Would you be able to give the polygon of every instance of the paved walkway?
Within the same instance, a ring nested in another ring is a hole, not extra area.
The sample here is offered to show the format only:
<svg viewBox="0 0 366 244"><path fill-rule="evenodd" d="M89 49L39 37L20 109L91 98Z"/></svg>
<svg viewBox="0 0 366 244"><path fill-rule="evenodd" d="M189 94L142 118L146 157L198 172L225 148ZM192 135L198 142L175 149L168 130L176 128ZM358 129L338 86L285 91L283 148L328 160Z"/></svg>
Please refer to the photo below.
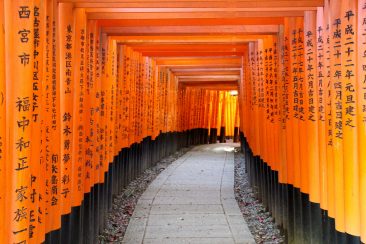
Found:
<svg viewBox="0 0 366 244"><path fill-rule="evenodd" d="M171 243L177 244L184 243L211 244L242 243L255 243L242 216L234 196L234 156L233 149L240 144L228 143L224 144L202 145L196 147L174 162L155 179L139 200L128 227L123 243L154 243L158 244Z"/></svg>

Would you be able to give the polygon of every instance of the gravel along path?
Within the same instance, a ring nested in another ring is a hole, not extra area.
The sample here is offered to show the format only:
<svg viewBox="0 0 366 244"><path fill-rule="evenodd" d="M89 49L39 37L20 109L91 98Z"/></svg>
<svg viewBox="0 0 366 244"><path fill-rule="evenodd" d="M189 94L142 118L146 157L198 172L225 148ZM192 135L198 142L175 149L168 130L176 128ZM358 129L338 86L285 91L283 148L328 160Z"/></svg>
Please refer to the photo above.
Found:
<svg viewBox="0 0 366 244"><path fill-rule="evenodd" d="M99 243L121 243L134 210L137 202L140 197L145 191L149 184L169 165L192 148L184 148L174 154L163 159L155 166L146 170L142 175L128 185L121 194L115 197L112 208L108 215L103 233L98 236ZM259 200L255 198L254 192L248 181L245 169L244 155L240 152L240 148L235 148L235 196L241 211L256 242L257 243L284 243L285 238L280 232L273 220L270 214Z"/></svg>
<svg viewBox="0 0 366 244"><path fill-rule="evenodd" d="M235 155L234 159L235 165L235 183L234 187L235 195L237 202L238 200L239 207L257 244L258 243L284 243L285 237L281 233L270 214L259 200L255 198L254 192L248 181L247 174L245 171L245 159L244 154L240 152L240 148L235 148Z"/></svg>
<svg viewBox="0 0 366 244"><path fill-rule="evenodd" d="M112 209L108 214L104 230L98 237L98 242L102 244L103 243L122 243L122 241L131 217L133 213L138 200L152 181L169 165L190 150L192 148L183 148L175 153L163 159L159 162L155 166L148 169L140 176L136 179L131 182L120 194L113 199Z"/></svg>

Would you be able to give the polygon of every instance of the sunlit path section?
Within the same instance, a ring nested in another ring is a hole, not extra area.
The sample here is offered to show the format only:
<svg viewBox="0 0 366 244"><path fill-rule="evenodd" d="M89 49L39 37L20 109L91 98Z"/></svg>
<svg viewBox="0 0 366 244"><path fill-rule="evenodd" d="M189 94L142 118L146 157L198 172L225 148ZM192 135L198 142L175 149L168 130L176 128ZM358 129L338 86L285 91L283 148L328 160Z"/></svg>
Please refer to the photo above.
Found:
<svg viewBox="0 0 366 244"><path fill-rule="evenodd" d="M254 239L250 233L246 223L242 216L234 196L234 148L240 144L230 143L197 146L172 164L156 178L139 200L127 230L123 243L201 243L218 243L222 244L229 243L254 243Z"/></svg>

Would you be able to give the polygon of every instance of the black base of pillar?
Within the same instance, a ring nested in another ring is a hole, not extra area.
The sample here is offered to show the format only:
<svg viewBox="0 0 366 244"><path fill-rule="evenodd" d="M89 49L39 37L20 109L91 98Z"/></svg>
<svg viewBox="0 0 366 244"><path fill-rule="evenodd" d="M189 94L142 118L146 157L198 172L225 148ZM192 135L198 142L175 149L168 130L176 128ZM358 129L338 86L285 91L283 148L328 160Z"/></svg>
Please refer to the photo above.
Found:
<svg viewBox="0 0 366 244"><path fill-rule="evenodd" d="M220 130L220 134L219 139L220 143L225 143L226 142L225 127L221 127Z"/></svg>
<svg viewBox="0 0 366 244"><path fill-rule="evenodd" d="M250 183L256 191L256 195L263 203L272 214L276 223L282 228L286 238L285 243L339 243L346 244L350 243L361 244L360 236L353 236L346 233L338 232L335 228L335 220L328 216L328 212L320 208L320 203L311 202L308 194L302 193L300 189L288 184L278 182L278 173L270 168L267 163L262 160L258 156L254 156L244 135L240 132L241 149L244 154L248 178Z"/></svg>

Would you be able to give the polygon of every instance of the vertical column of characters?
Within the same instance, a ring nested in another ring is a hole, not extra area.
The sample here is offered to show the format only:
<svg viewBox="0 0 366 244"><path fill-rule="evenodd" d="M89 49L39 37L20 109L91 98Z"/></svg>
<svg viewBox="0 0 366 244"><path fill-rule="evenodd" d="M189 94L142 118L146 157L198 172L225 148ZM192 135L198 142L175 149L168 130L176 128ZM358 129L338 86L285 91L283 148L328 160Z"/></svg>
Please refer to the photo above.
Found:
<svg viewBox="0 0 366 244"><path fill-rule="evenodd" d="M316 23L316 11L305 11L304 22L305 26L304 33L305 41L304 39L305 67L305 92L307 93L306 100L303 102L307 104L305 114L306 114L305 121L307 129L307 135L308 140L307 147L307 161L309 165L309 183L310 201L316 203L320 203L320 170L319 161L318 114L318 99L317 66L316 62L317 54L316 32L317 34Z"/></svg>
<svg viewBox="0 0 366 244"><path fill-rule="evenodd" d="M104 183L104 161L103 150L104 138L102 124L101 107L102 101L101 103L102 98L101 94L102 90L102 77L101 73L102 65L101 40L101 35L102 33L98 21L95 26L95 43L94 47L95 53L95 86L94 84L95 90L95 105L96 103L95 112L95 117L94 121L95 125L96 141L95 154L95 166L97 173L97 183Z"/></svg>
<svg viewBox="0 0 366 244"><path fill-rule="evenodd" d="M358 12L357 19L358 17L357 32L357 82L356 86L357 94L357 115L358 137L358 142L359 148L358 153L359 167L359 183L360 187L359 191L360 199L360 217L361 241L366 243L366 173L366 151L362 149L366 147L366 61L365 63L366 57L366 0L358 0Z"/></svg>
<svg viewBox="0 0 366 244"><path fill-rule="evenodd" d="M144 58L140 52L139 54L139 81L140 79L139 86L138 96L139 100L139 107L138 105L140 119L139 122L139 136L138 141L141 142L144 137L145 116L145 108L146 110L145 101L145 91L144 93L145 81L145 56Z"/></svg>
<svg viewBox="0 0 366 244"><path fill-rule="evenodd" d="M305 51L304 49L305 45L304 40L305 35L304 30L304 19L305 18L301 17L296 18L297 40L297 60L298 64L297 75L297 91L297 100L296 98L297 105L297 109L298 133L295 139L297 139L295 142L299 151L300 177L300 183L301 191L308 194L309 192L309 164L307 151L308 139L307 132L306 115L307 107L308 107L306 102L308 98L307 92L305 89L305 78L306 74L305 59L304 55Z"/></svg>
<svg viewBox="0 0 366 244"><path fill-rule="evenodd" d="M42 94L43 69L44 63L44 44L46 37L45 27L46 15L46 2L42 0L36 0L34 3L33 17L34 15L33 30L33 43L34 47L33 54L34 59L33 62L32 88L33 92L32 97L32 117L31 138L37 138L32 141L31 154L32 168L31 166L30 199L31 201L29 219L29 234L30 242L38 243L43 242L45 237L44 215L45 201L44 203L45 187L44 183L45 169L44 153L42 145L44 142L42 139L42 135L45 131L43 125L44 118L42 112L43 101Z"/></svg>
<svg viewBox="0 0 366 244"><path fill-rule="evenodd" d="M51 178L49 183L50 185L50 211L48 215L51 225L51 231L60 229L61 225L61 207L60 203L61 183L61 172L62 156L60 151L61 145L61 129L60 98L61 94L60 87L60 69L58 65L60 59L59 44L60 39L58 34L59 18L58 5L57 1L52 1L52 10L53 12L51 21L52 21L51 27L52 29L51 40L52 46L51 57L51 62L52 66L51 71L51 141L50 145L51 151Z"/></svg>
<svg viewBox="0 0 366 244"><path fill-rule="evenodd" d="M140 118L141 120L140 111L141 110L140 105L141 100L140 97L140 93L141 89L140 88L141 83L140 74L141 76L140 68L141 70L140 61L140 55L138 52L134 52L134 57L135 63L134 68L135 66L134 72L135 70L134 77L135 80L134 85L134 95L135 99L134 114L135 134L134 132L135 138L133 142L138 143L140 139Z"/></svg>
<svg viewBox="0 0 366 244"><path fill-rule="evenodd" d="M88 54L89 60L87 68L89 78L88 80L90 100L90 107L88 113L90 114L89 121L86 122L89 124L89 131L88 138L89 144L86 155L90 169L90 186L93 187L95 183L99 181L99 166L96 148L98 147L97 140L97 130L96 123L98 111L98 104L96 84L96 52L97 54L96 45L96 36L98 35L97 26L97 20L89 20L87 24L88 34Z"/></svg>
<svg viewBox="0 0 366 244"><path fill-rule="evenodd" d="M330 1L330 57L331 83L330 87L332 96L331 98L332 106L331 110L332 116L332 137L334 170L335 172L334 176L335 194L335 220L336 230L343 232L345 231L344 208L344 177L343 154L343 125L342 96L342 58L343 54L341 48L342 41L341 37L342 33L341 22L341 0Z"/></svg>
<svg viewBox="0 0 366 244"><path fill-rule="evenodd" d="M166 123L165 127L166 132L169 132L171 115L170 110L171 112L171 105L173 101L174 98L172 92L171 86L172 80L172 76L170 71L168 70L167 69L166 75L167 85L166 94L165 105L166 113L165 117L166 119L165 123Z"/></svg>
<svg viewBox="0 0 366 244"><path fill-rule="evenodd" d="M295 186L295 165L293 136L294 130L293 124L294 114L293 102L294 100L294 90L292 82L293 78L293 69L297 66L294 66L293 56L292 37L293 26L295 21L293 17L289 17L284 19L284 31L283 64L282 62L283 68L283 94L282 98L283 104L283 125L282 125L285 130L286 144L285 148L286 154L286 167L287 183Z"/></svg>
<svg viewBox="0 0 366 244"><path fill-rule="evenodd" d="M267 78L265 81L265 101L264 99L265 107L265 112L266 134L267 159L272 171L274 168L274 152L275 154L274 147L274 137L273 124L274 120L273 115L273 78L272 74L273 68L272 64L273 54L273 40L272 36L268 36L265 40L267 53L265 53L267 60L265 58L264 62L267 62L266 72L267 74Z"/></svg>
<svg viewBox="0 0 366 244"><path fill-rule="evenodd" d="M136 53L137 60L137 65L136 82L137 80L136 87L136 111L137 115L136 126L136 143L140 143L142 137L142 133L141 128L142 130L143 110L143 90L142 92L143 86L143 71L144 67L143 66L142 57L141 53L137 52Z"/></svg>
<svg viewBox="0 0 366 244"><path fill-rule="evenodd" d="M109 127L110 125L109 132L109 156L108 160L111 164L113 162L114 150L114 132L115 122L116 100L116 64L117 60L116 51L117 49L116 40L114 40L110 37L108 37L108 43L109 41L108 48L109 53L108 57L108 61L110 64L110 72L108 84L109 84L110 103L109 120Z"/></svg>
<svg viewBox="0 0 366 244"><path fill-rule="evenodd" d="M247 50L244 61L244 68L241 72L241 74L244 80L242 89L244 98L245 99L245 103L243 103L243 115L245 110L245 113L247 115L241 118L244 118L241 124L243 126L246 133L246 137L248 141L249 141L253 134L253 129L250 123L249 117L251 117L253 121L255 118L253 111L254 111L252 104L252 98L254 94L253 93L251 78L252 74L252 68L251 64L252 52L250 49L250 45L249 43Z"/></svg>
<svg viewBox="0 0 366 244"><path fill-rule="evenodd" d="M33 52L34 48L33 41L34 35L33 28L34 14L33 16L34 5L33 1L4 1L4 12L5 56L6 63L5 76L6 95L3 92L3 104L5 103L7 107L6 114L6 121L7 129L5 137L6 139L6 145L5 156L7 163L5 167L5 180L7 184L5 191L5 198L8 202L5 205L5 213L3 217L7 226L4 241L11 243L25 243L29 241L29 222L30 208L31 204L30 199L31 168L33 167L31 163L31 149L32 103Z"/></svg>
<svg viewBox="0 0 366 244"><path fill-rule="evenodd" d="M269 146L270 151L268 155L272 170L276 170L277 169L276 165L277 147L276 139L277 135L277 131L275 129L275 100L274 98L275 94L274 73L273 75L274 65L273 66L274 58L274 48L276 41L274 36L269 36L268 41L269 41L268 52L268 62L269 84L267 92L266 90L267 97L267 101L268 105L267 106L269 114L269 117L267 121L268 125L268 134L269 144L273 147Z"/></svg>
<svg viewBox="0 0 366 244"><path fill-rule="evenodd" d="M149 83L149 63L149 58L147 57L142 56L141 60L142 62L142 78L143 76L141 87L141 92L142 98L141 105L142 113L141 132L141 142L147 135L147 123L148 115L147 117L148 111L148 103Z"/></svg>
<svg viewBox="0 0 366 244"><path fill-rule="evenodd" d="M144 76L143 78L144 72L143 58L141 54L142 53L137 52L138 56L138 71L137 78L138 76L137 95L137 103L138 101L137 108L138 115L137 126L138 130L137 131L138 138L137 139L137 143L141 142L142 138L142 131L143 123L144 117L143 119L144 106L143 101L144 103L143 92Z"/></svg>
<svg viewBox="0 0 366 244"><path fill-rule="evenodd" d="M172 132L173 114L175 101L175 97L174 86L175 78L172 72L169 72L169 87L167 104L168 108L168 126L167 130L168 132Z"/></svg>
<svg viewBox="0 0 366 244"><path fill-rule="evenodd" d="M6 179L5 172L6 162L7 162L5 157L6 153L5 147L6 143L6 90L5 67L5 40L4 31L2 31L0 33L0 189L5 189L7 186L5 180ZM0 193L0 242L3 243L7 242L6 235L8 231L5 224L5 190L1 190ZM4 14L4 1L2 0L0 3L0 28L3 30L5 29Z"/></svg>
<svg viewBox="0 0 366 244"><path fill-rule="evenodd" d="M258 72L257 81L259 84L259 113L260 117L259 121L260 125L259 135L260 141L260 154L262 159L267 163L268 161L268 152L269 150L267 146L268 139L267 134L268 128L267 130L266 111L266 95L265 72L265 38L258 40L257 45L257 64Z"/></svg>
<svg viewBox="0 0 366 244"><path fill-rule="evenodd" d="M174 75L174 93L175 99L173 115L174 117L173 131L175 132L179 131L177 129L178 117L177 119L178 113L178 108L180 105L178 101L178 86L179 82L178 77ZM207 124L208 126L208 123Z"/></svg>
<svg viewBox="0 0 366 244"><path fill-rule="evenodd" d="M268 96L267 100L269 104L269 121L268 119L269 124L268 129L269 127L268 135L269 133L269 146L272 150L269 156L271 162L271 166L272 170L277 170L277 160L276 158L278 153L277 148L278 144L276 139L278 135L276 128L276 109L275 92L276 94L275 85L275 80L274 71L275 67L274 63L275 47L277 45L276 40L274 36L269 36L268 59L269 87L268 92Z"/></svg>
<svg viewBox="0 0 366 244"><path fill-rule="evenodd" d="M278 103L279 135L279 153L280 151L279 160L279 183L289 183L289 180L287 170L288 166L287 149L287 128L289 116L288 117L289 109L289 64L288 35L288 30L287 26L280 26L280 31L277 36L278 41L277 48L278 58L277 65L278 99Z"/></svg>
<svg viewBox="0 0 366 244"><path fill-rule="evenodd" d="M271 79L269 69L269 52L271 41L270 37L266 36L263 40L262 50L261 51L262 55L261 55L263 71L263 84L262 82L263 96L262 100L263 108L262 106L263 114L263 119L262 117L263 125L263 151L262 158L271 168L272 164L272 147L268 147L271 143L272 138L272 134L269 133L270 129L271 111L270 106L270 99Z"/></svg>
<svg viewBox="0 0 366 244"><path fill-rule="evenodd" d="M153 59L149 58L148 57L147 66L147 79L148 81L146 99L147 104L144 106L147 106L147 118L146 122L147 122L146 128L146 132L147 136L151 136L153 130L152 127L153 118L152 114L153 110L153 83L154 81L153 72L155 64L155 62Z"/></svg>
<svg viewBox="0 0 366 244"><path fill-rule="evenodd" d="M167 132L166 131L167 125L167 106L168 92L169 82L168 69L164 69L163 76L164 83L163 94L162 108L163 110L163 133Z"/></svg>
<svg viewBox="0 0 366 244"><path fill-rule="evenodd" d="M149 74L150 87L149 88L149 105L148 103L149 108L149 112L148 129L148 135L151 136L153 135L154 130L153 126L154 120L154 91L155 77L154 75L156 67L156 61L152 59L150 59Z"/></svg>
<svg viewBox="0 0 366 244"><path fill-rule="evenodd" d="M252 119L254 124L255 123L257 119L255 108L255 104L257 104L257 99L256 94L257 90L254 87L255 83L252 82L253 78L255 75L255 71L254 67L255 63L255 58L254 43L252 42L248 44L248 52L247 56L248 56L246 64L247 64L247 69L245 69L244 74L246 78L244 83L246 87L242 88L251 91L246 93L251 96L247 98L248 112L253 119ZM251 124L251 120L250 120L246 118L245 117L247 125L245 125L248 131L247 138L248 142L250 145L254 153L256 149L256 144L253 143L253 139L255 134L255 129Z"/></svg>
<svg viewBox="0 0 366 244"><path fill-rule="evenodd" d="M261 100L260 96L261 92L261 84L259 80L259 60L258 43L254 41L254 47L253 45L254 53L254 63L253 67L254 71L254 75L252 78L253 90L255 84L257 92L256 95L257 101L257 105L255 109L256 119L257 117L256 124L259 126L254 127L254 139L256 151L256 156L260 156L261 154L261 144L260 131L262 130L261 123L261 117L260 108Z"/></svg>
<svg viewBox="0 0 366 244"><path fill-rule="evenodd" d="M335 202L334 198L335 188L334 172L333 149L333 117L332 113L336 113L332 110L333 108L333 103L332 99L333 95L332 83L331 62L331 40L333 33L331 33L331 18L330 10L329 1L325 1L324 10L324 59L324 77L325 109L325 113L326 153L327 181L328 189L327 187L328 197L328 216L335 219Z"/></svg>
<svg viewBox="0 0 366 244"><path fill-rule="evenodd" d="M176 125L177 127L177 115L179 103L178 102L178 77L172 74L173 76L173 82L172 86L173 92L172 90L174 97L174 103L172 104L173 108L172 114L173 118L172 125L172 130L173 132L177 132ZM206 128L208 128L208 117L207 119L207 123Z"/></svg>
<svg viewBox="0 0 366 244"><path fill-rule="evenodd" d="M74 43L73 14L73 5L66 3L60 3L58 7L59 13L59 25L58 31L60 54L59 66L60 70L60 103L61 125L61 149L60 153L61 159L61 165L60 169L61 173L61 184L60 195L61 193L60 205L62 214L69 214L71 210L71 177L72 163L74 159L72 156L72 140L74 131L72 130L73 120L73 102L74 90L73 67Z"/></svg>
<svg viewBox="0 0 366 244"><path fill-rule="evenodd" d="M350 234L356 236L360 236L360 221L359 172L357 126L357 53L357 0L343 0L341 4L341 55L342 66L341 70L342 94L342 109L343 151L344 185L345 231Z"/></svg>
<svg viewBox="0 0 366 244"><path fill-rule="evenodd" d="M162 69L163 69L160 65L157 71L156 91L157 97L157 124L156 122L157 127L156 136L157 136L161 133L161 129L162 113L161 114L162 108L162 84Z"/></svg>
<svg viewBox="0 0 366 244"><path fill-rule="evenodd" d="M107 71L107 48L108 50L107 33L102 33L100 39L100 53L101 77L100 100L100 117L101 125L100 123L101 136L100 155L103 159L103 171L106 172L108 171L109 163L107 159L107 135L108 137L107 130L107 116L106 93Z"/></svg>
<svg viewBox="0 0 366 244"><path fill-rule="evenodd" d="M165 97L166 81L165 76L166 68L164 67L165 68L161 68L159 74L159 82L160 84L158 90L159 88L159 112L160 116L159 125L159 131L160 133L164 132L165 111Z"/></svg>
<svg viewBox="0 0 366 244"><path fill-rule="evenodd" d="M165 117L165 128L164 126L165 132L168 132L168 125L169 113L169 109L168 100L171 98L169 97L170 93L169 92L171 79L170 78L170 71L167 69L165 73L166 80L165 95L164 104L165 114L164 119Z"/></svg>
<svg viewBox="0 0 366 244"><path fill-rule="evenodd" d="M100 157L103 157L103 171L107 173L109 169L108 154L108 109L107 85L108 73L108 45L109 45L108 41L108 37L106 33L100 33L100 46L99 44L100 51L101 74L100 101L100 117L101 125L100 123L101 133L101 140L100 153Z"/></svg>
<svg viewBox="0 0 366 244"><path fill-rule="evenodd" d="M86 78L86 14L84 9L80 8L75 8L73 13L74 19L73 18L74 42L74 60L73 79L74 83L73 90L73 105L72 110L73 114L72 127L73 134L72 135L72 157L73 157L71 174L71 206L73 207L81 205L84 193L84 184L85 153L84 155L86 135L84 129L86 124L84 115L88 112L85 109L85 92L87 83Z"/></svg>
<svg viewBox="0 0 366 244"><path fill-rule="evenodd" d="M121 79L120 88L120 96L121 96L120 100L121 104L120 113L120 121L121 119L120 126L120 144L121 148L125 148L127 146L127 142L128 138L126 134L126 120L125 122L126 114L126 103L125 105L126 96L125 89L127 76L126 78L127 73L126 68L126 61L127 57L126 54L127 50L125 45L120 45L120 55L121 53L120 62L120 71L119 71L121 76L120 81Z"/></svg>
<svg viewBox="0 0 366 244"><path fill-rule="evenodd" d="M279 75L280 69L280 47L281 49L280 42L281 38L277 35L278 36L273 36L273 56L272 60L273 70L272 69L273 79L274 93L273 98L274 102L273 109L274 116L275 144L275 170L280 171L281 169L281 158L282 160L281 148L282 136L283 134L281 130L281 125L280 108L281 104L280 97L280 80L281 75Z"/></svg>
<svg viewBox="0 0 366 244"><path fill-rule="evenodd" d="M248 127L250 131L248 138L249 143L251 144L251 147L255 156L259 155L259 140L258 136L259 130L259 126L252 127L253 123L257 124L259 123L258 102L258 93L259 95L258 83L256 82L257 72L256 52L255 43L252 41L249 45L248 52L249 60L248 65L250 68L248 76L248 87L251 91L251 96L249 100L251 110L251 114L253 118L253 122L248 119Z"/></svg>
<svg viewBox="0 0 366 244"><path fill-rule="evenodd" d="M272 79L272 86L271 95L272 99L271 103L272 103L271 107L272 113L272 120L271 120L273 132L273 146L274 150L273 163L274 170L279 171L280 169L280 143L279 145L280 129L279 124L280 122L279 111L278 109L280 105L278 97L279 92L278 87L278 63L279 59L278 52L278 36L272 36L272 53L269 58L270 58L270 68Z"/></svg>
<svg viewBox="0 0 366 244"><path fill-rule="evenodd" d="M142 140L145 136L146 114L146 104L145 106L146 101L145 94L146 94L145 90L147 85L146 75L147 71L146 66L146 57L143 57L141 54L140 59L140 92L139 90L140 97L139 102L140 100L140 107L139 105L140 111L140 132L139 141L141 142Z"/></svg>
<svg viewBox="0 0 366 244"><path fill-rule="evenodd" d="M129 130L129 144L132 145L135 141L135 109L135 82L135 56L133 51L131 49L130 54L131 63L130 70L130 80L129 84L130 88L129 95L130 99L129 106L129 119L130 123ZM159 118L158 116L157 119Z"/></svg>
<svg viewBox="0 0 366 244"><path fill-rule="evenodd" d="M140 90L141 80L140 74L141 76L140 68L141 70L140 61L140 55L138 52L134 52L134 81L135 79L134 86L134 95L135 99L134 114L134 126L135 130L134 135L134 143L138 143L140 139L140 118L141 120L140 111L141 110L140 105L141 99L140 94L141 88Z"/></svg>
<svg viewBox="0 0 366 244"><path fill-rule="evenodd" d="M298 124L299 112L299 76L300 78L299 69L299 61L300 63L298 52L298 39L303 33L298 21L295 17L290 24L290 37L291 35L290 44L290 51L291 73L291 94L290 96L292 108L291 110L292 119L292 158L294 166L294 187L299 188L301 187L301 168L300 161L299 138L299 128Z"/></svg>
<svg viewBox="0 0 366 244"><path fill-rule="evenodd" d="M123 46L117 44L117 77L116 88L117 92L116 101L116 124L115 131L116 129L115 136L115 153L117 154L122 147L122 109L123 101L122 89L124 76L123 75L124 55L123 50Z"/></svg>
<svg viewBox="0 0 366 244"><path fill-rule="evenodd" d="M179 102L180 106L178 107L179 111L179 131L182 132L184 131L184 109L185 105L184 94L184 90L181 84L179 84L178 92L179 96Z"/></svg>
<svg viewBox="0 0 366 244"><path fill-rule="evenodd" d="M122 134L123 138L122 139L123 144L121 145L124 147L128 147L129 145L129 98L130 100L129 92L130 86L129 88L130 70L130 62L129 49L125 46L123 46L123 71L124 79L122 85L123 102L122 127L123 125Z"/></svg>
<svg viewBox="0 0 366 244"><path fill-rule="evenodd" d="M131 135L133 139L131 143L135 143L137 142L138 126L138 98L137 100L138 92L138 64L138 56L137 52L133 51L132 54L132 67L131 65L132 70L132 74L131 78L132 78L130 85L131 85L132 105L132 111L131 109L132 115L131 114L132 125L132 131Z"/></svg>
<svg viewBox="0 0 366 244"><path fill-rule="evenodd" d="M92 142L90 137L91 127L90 123L91 115L90 111L92 107L91 100L91 96L90 71L90 43L91 23L89 19L86 23L85 42L85 65L84 69L85 74L84 79L85 77L85 85L84 89L85 93L84 98L84 117L83 115L84 123L84 130L85 136L83 149L84 163L83 161L84 173L84 177L83 181L84 189L84 193L89 193L91 186L91 180L92 156L92 148L91 150Z"/></svg>
<svg viewBox="0 0 366 244"><path fill-rule="evenodd" d="M149 77L149 58L147 57L142 57L142 69L143 73L142 75L143 79L142 84L142 92L141 90L142 96L142 109L143 113L142 118L142 126L141 139L145 138L147 135L147 131L148 111L148 96L150 84Z"/></svg>
<svg viewBox="0 0 366 244"><path fill-rule="evenodd" d="M45 22L45 36L43 48L43 65L42 69L43 73L42 90L42 104L41 108L42 130L42 158L44 166L42 173L43 173L44 183L44 194L43 199L44 207L44 211L43 213L44 217L43 221L45 234L50 231L50 219L48 215L50 208L50 201L51 195L50 190L51 168L51 147L50 149L51 141L51 91L52 79L51 81L52 73L52 31L51 27L52 11L52 0L47 0L44 7L46 12L44 20Z"/></svg>
<svg viewBox="0 0 366 244"><path fill-rule="evenodd" d="M264 43L263 39L259 39L256 43L256 61L257 71L256 82L258 82L258 110L259 116L257 133L259 140L259 154L265 162L267 159L267 154L266 139L267 131L265 125L266 125L265 116L265 95L264 72Z"/></svg>
<svg viewBox="0 0 366 244"><path fill-rule="evenodd" d="M153 129L154 131L152 140L153 139L155 139L158 134L158 115L159 117L158 110L158 87L159 71L160 67L157 65L155 69L154 76L154 84L153 88L154 92L154 110L153 108L154 113L153 126L154 127Z"/></svg>
<svg viewBox="0 0 366 244"><path fill-rule="evenodd" d="M270 164L272 170L276 170L276 162L277 144L275 139L277 135L277 131L275 129L275 109L274 92L275 94L273 70L274 68L273 64L274 46L275 40L273 36L268 36L268 51L267 55L268 61L268 82L266 93L265 91L267 104L266 104L268 116L267 123L267 131L268 143L267 141L268 149L268 160Z"/></svg>
<svg viewBox="0 0 366 244"><path fill-rule="evenodd" d="M90 143L90 150L88 153L89 158L91 162L91 170L90 181L92 187L99 179L99 166L97 162L97 127L96 125L98 101L96 97L97 90L96 87L96 62L97 60L96 55L97 51L96 44L96 37L98 34L98 24L96 20L92 20L88 22L89 36L89 69L90 99L90 133L89 137Z"/></svg>
<svg viewBox="0 0 366 244"><path fill-rule="evenodd" d="M324 7L318 7L316 15L316 34L315 38L316 52L315 63L316 67L316 71L315 75L316 79L316 88L315 92L317 96L317 110L318 136L317 140L319 145L318 156L317 154L319 165L319 179L320 201L320 207L325 210L329 209L328 208L328 195L327 174L328 176L327 167L327 160L326 147L327 143L326 136L326 119L325 121L326 115L325 111L326 103L326 86L325 79L326 75L325 62L325 43L326 41L324 21Z"/></svg>

